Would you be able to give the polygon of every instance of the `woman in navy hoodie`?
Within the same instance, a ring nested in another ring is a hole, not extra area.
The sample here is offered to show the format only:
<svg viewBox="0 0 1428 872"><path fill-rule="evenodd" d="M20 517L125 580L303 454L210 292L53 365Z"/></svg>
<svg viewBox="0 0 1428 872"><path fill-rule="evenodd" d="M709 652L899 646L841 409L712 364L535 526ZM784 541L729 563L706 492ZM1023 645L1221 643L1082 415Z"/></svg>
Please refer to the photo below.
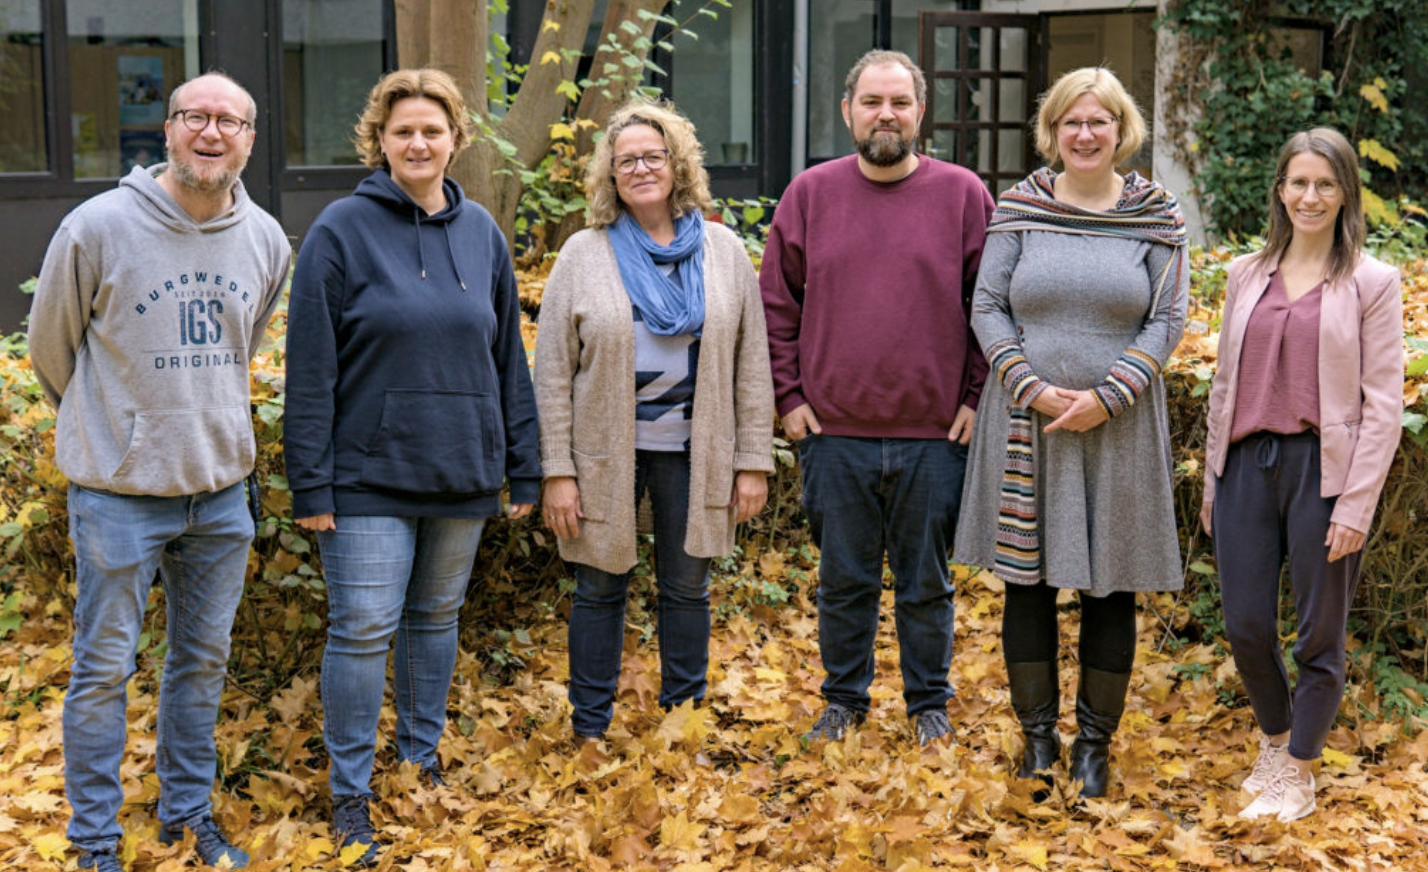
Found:
<svg viewBox="0 0 1428 872"><path fill-rule="evenodd" d="M538 497L540 478L535 404L519 327L518 294L505 240L487 211L468 199L445 171L469 138L469 116L455 81L441 71L422 69L391 72L373 88L355 132L359 154L373 171L350 196L327 207L309 231L300 252L291 290L284 448L297 524L317 532L327 586L330 619L321 678L335 833L342 846L365 843L364 865L376 862L378 850L369 813L371 776L389 645L395 635L396 740L400 758L416 762L429 782L442 783L436 748L445 725L446 702L457 653L458 619L485 519L500 514L503 483L510 481L512 519L526 515Z"/></svg>

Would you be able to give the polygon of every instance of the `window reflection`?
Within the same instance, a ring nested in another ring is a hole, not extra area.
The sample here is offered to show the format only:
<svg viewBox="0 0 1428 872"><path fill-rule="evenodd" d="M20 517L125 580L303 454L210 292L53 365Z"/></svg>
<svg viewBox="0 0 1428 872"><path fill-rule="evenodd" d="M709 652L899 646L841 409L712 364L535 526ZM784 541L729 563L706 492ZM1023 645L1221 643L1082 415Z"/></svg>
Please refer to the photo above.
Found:
<svg viewBox="0 0 1428 872"><path fill-rule="evenodd" d="M694 26L699 40L680 39L673 54L672 99L694 124L706 153L705 164L741 164L755 162L754 121L754 68L753 2L742 2L731 8L719 8L717 20L701 16Z"/></svg>
<svg viewBox="0 0 1428 872"><path fill-rule="evenodd" d="M0 0L0 117L6 120L0 127L0 172L42 172L47 170L45 113L44 108L42 36L40 17L40 0Z"/></svg>
<svg viewBox="0 0 1428 872"><path fill-rule="evenodd" d="M67 0L69 71L72 92L70 122L74 145L74 173L76 178L114 177L126 173L134 166L148 166L163 160L164 142L163 126L168 97L175 86L198 72L197 0L150 0L142 4L116 4L107 0Z"/></svg>
<svg viewBox="0 0 1428 872"><path fill-rule="evenodd" d="M284 139L287 166L339 165L359 163L352 141L353 130L369 91L384 72L385 42L381 0L285 0L283 7L283 69Z"/></svg>
<svg viewBox="0 0 1428 872"><path fill-rule="evenodd" d="M808 34L808 154L811 162L851 154L855 148L840 113L846 75L858 58L877 46L878 14L885 4L869 0L819 0L811 4ZM890 10L891 49L906 53L914 62L918 61L918 15L920 11L954 11L965 5L954 0L892 0L887 6Z"/></svg>

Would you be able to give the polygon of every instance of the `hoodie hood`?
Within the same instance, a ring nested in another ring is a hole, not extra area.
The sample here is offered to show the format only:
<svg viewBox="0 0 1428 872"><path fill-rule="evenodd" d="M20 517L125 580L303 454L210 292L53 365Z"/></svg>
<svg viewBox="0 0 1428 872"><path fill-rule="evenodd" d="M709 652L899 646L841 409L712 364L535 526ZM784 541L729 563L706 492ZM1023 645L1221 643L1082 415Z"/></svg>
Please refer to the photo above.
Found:
<svg viewBox="0 0 1428 872"><path fill-rule="evenodd" d="M234 201L231 207L208 221L201 223L194 220L164 189L157 179L168 167L168 163L161 163L147 168L135 166L119 183L120 187L129 190L136 198L140 207L151 217L170 229L182 233L211 233L228 229L241 221L251 206L251 202L240 179L236 181L232 190Z"/></svg>
<svg viewBox="0 0 1428 872"><path fill-rule="evenodd" d="M426 248L423 243L422 225L434 225L441 228L447 253L462 291L467 291L467 283L462 275L451 245L449 230L451 222L462 213L465 199L463 191L456 181L448 177L443 179L443 190L446 200L446 207L434 215L429 215L392 178L386 169L378 169L358 184L354 194L374 201L404 217L409 217L413 224L420 264L420 277L424 282L427 278Z"/></svg>
<svg viewBox="0 0 1428 872"><path fill-rule="evenodd" d="M443 180L443 189L447 202L446 207L434 215L428 215L392 178L386 169L378 169L358 184L354 195L369 198L406 217L414 218L422 223L446 224L460 213L462 204L465 199L463 190L456 181L448 177Z"/></svg>

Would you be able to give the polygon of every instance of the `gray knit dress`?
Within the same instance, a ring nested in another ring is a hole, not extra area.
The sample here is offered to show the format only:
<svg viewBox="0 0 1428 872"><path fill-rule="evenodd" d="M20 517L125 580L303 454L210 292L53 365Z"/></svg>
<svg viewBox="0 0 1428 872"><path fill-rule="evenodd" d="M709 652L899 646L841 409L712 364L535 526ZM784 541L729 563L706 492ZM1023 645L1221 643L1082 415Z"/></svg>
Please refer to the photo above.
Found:
<svg viewBox="0 0 1428 872"><path fill-rule="evenodd" d="M1163 366L1182 336L1188 301L1188 269L1173 264L1153 313L1149 311L1154 284L1170 258L1184 257L1184 249L1140 240L1037 230L989 233L973 301L971 326L984 350L1019 337L1023 355L1037 376L1055 386L1086 390L1101 384L1123 352L1134 348ZM1115 591L1176 590L1184 584L1172 498L1172 463L1164 382L1157 374L1130 407L1089 432L1041 432L1051 419L1030 409L1037 527L1040 536L1041 576L1050 585L1102 596ZM995 564L1000 501L1006 465L1011 398L994 367L981 396L954 547L955 562L992 568ZM1028 582L999 572L1008 582Z"/></svg>

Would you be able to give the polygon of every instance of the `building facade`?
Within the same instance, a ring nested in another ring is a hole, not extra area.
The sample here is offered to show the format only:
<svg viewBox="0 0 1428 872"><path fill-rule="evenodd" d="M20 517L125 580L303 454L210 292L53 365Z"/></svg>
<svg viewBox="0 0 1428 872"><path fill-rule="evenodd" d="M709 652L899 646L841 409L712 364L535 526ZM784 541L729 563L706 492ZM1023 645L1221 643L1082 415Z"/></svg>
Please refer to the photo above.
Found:
<svg viewBox="0 0 1428 872"><path fill-rule="evenodd" d="M249 88L259 104L258 137L244 181L254 200L277 216L296 244L323 205L351 191L364 172L350 143L351 129L368 89L381 73L396 66L396 8L393 0L0 0L0 210L6 256L0 260L0 331L18 329L30 303L17 286L37 271L49 238L66 211L114 184L129 168L162 160L167 97L175 84L209 69L223 69ZM731 8L691 25L699 38L675 37L675 51L652 58L669 76L655 80L695 122L705 147L716 196L777 196L799 169L852 151L839 111L844 75L855 59L871 47L895 48L918 58L933 80L923 150L976 169L996 193L1036 166L1027 125L1038 93L1063 70L1101 62L1117 70L1149 114L1156 108L1157 68L1173 62L1173 43L1152 28L1155 0L736 0ZM507 37L513 63L528 62L545 0L510 0L509 11L493 20L493 30ZM1190 180L1153 142L1134 161L1136 168L1185 191ZM587 45L594 46L607 1L597 0ZM1318 64L1312 39L1306 43L1306 64Z"/></svg>

